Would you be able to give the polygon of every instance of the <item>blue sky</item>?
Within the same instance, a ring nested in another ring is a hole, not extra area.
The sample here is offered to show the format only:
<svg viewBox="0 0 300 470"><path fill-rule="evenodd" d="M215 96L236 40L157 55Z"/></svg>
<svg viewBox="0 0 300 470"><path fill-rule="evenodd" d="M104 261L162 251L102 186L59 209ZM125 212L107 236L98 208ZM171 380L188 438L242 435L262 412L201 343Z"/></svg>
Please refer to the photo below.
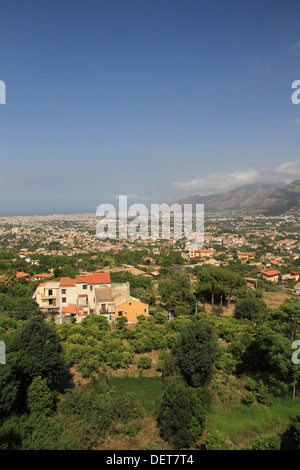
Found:
<svg viewBox="0 0 300 470"><path fill-rule="evenodd" d="M118 194L127 194L132 201L144 203L173 201L190 194L219 192L253 181L278 182L300 178L300 107L291 103L292 81L300 79L300 4L296 1L267 0L263 1L137 0L0 0L0 79L6 83L6 105L0 105L0 150L1 162L0 185L0 215L94 212L99 204L115 201Z"/></svg>

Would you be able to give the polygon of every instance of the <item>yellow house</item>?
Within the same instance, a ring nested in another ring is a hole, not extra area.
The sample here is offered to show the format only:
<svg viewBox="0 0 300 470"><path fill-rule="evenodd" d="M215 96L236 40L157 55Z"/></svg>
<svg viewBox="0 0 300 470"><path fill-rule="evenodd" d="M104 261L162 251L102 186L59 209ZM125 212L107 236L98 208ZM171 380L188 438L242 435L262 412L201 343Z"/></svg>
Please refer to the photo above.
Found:
<svg viewBox="0 0 300 470"><path fill-rule="evenodd" d="M115 302L115 309L114 313L115 321L122 316L127 318L128 323L135 323L138 321L137 317L143 314L146 318L149 314L149 309L148 304L142 302L134 297L120 296L120 299Z"/></svg>

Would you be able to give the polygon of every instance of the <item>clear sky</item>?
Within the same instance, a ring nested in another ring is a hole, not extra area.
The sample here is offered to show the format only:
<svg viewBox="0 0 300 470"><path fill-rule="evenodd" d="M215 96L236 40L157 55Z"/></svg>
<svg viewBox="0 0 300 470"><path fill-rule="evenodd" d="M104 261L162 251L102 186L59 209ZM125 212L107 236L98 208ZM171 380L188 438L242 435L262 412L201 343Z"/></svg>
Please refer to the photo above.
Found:
<svg viewBox="0 0 300 470"><path fill-rule="evenodd" d="M300 79L300 1L278 0L208 0L0 0L0 79L6 83L6 105L0 104L0 150L1 162L0 185L0 215L94 212L100 203L116 201L119 194L128 195L132 201L143 203L174 201L183 196L218 192L250 182L261 181L270 182L300 178L300 106L292 103L292 81Z"/></svg>

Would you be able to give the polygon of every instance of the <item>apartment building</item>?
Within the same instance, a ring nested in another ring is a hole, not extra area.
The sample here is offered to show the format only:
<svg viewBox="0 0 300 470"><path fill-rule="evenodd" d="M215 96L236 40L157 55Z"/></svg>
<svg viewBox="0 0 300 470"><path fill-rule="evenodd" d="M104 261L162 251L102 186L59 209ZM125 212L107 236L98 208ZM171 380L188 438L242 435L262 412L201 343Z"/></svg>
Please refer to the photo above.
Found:
<svg viewBox="0 0 300 470"><path fill-rule="evenodd" d="M277 270L273 269L264 269L259 271L258 270L257 276L260 277L261 277L272 282L278 283L281 275L281 272Z"/></svg>
<svg viewBox="0 0 300 470"><path fill-rule="evenodd" d="M251 252L239 252L237 255L239 260L246 262L254 259L255 258L255 254Z"/></svg>
<svg viewBox="0 0 300 470"><path fill-rule="evenodd" d="M68 277L62 277L58 282L46 282L39 284L33 295L40 308L45 312L57 313L57 318L60 323L70 322L73 316L79 322L87 316L91 314L104 315L110 323L118 317L125 316L130 324L136 322L139 315L149 316L149 309L148 305L135 298L130 295L130 283L111 283L111 281L109 273L95 273L84 276L77 276L73 279Z"/></svg>
<svg viewBox="0 0 300 470"><path fill-rule="evenodd" d="M189 260L193 260L203 258L212 258L213 255L215 251L214 249L200 249L196 247L190 246L192 247L187 247L183 250L181 254L183 258L189 261Z"/></svg>

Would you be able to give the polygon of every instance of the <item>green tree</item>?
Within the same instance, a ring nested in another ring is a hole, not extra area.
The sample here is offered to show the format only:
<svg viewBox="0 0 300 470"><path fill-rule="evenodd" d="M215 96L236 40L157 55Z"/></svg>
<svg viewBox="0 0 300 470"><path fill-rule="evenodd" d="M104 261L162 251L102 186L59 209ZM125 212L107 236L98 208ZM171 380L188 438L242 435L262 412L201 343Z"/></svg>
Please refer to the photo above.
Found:
<svg viewBox="0 0 300 470"><path fill-rule="evenodd" d="M287 299L279 308L279 310L282 315L280 315L280 320L284 322L287 326L287 328L291 341L295 338L299 329L300 323L300 304L299 300L291 299Z"/></svg>
<svg viewBox="0 0 300 470"><path fill-rule="evenodd" d="M17 369L14 364L10 364L10 358L8 357L5 365L0 365L0 419L3 419L11 415L20 410L20 380L17 375Z"/></svg>
<svg viewBox="0 0 300 470"><path fill-rule="evenodd" d="M178 449L183 449L188 448L200 438L204 430L207 410L206 410L202 400L200 391L176 382L174 382L166 387L159 410L158 423L162 437L168 442Z"/></svg>
<svg viewBox="0 0 300 470"><path fill-rule="evenodd" d="M267 316L268 311L267 306L262 300L252 297L248 297L239 301L238 301L235 307L234 313L234 317L238 319L246 319L257 323L263 321Z"/></svg>
<svg viewBox="0 0 300 470"><path fill-rule="evenodd" d="M207 384L210 380L212 376L214 364L218 356L218 344L213 329L210 325L196 321L195 321L182 330L180 340L176 345L172 351L177 361L181 373L188 385L195 387L199 387Z"/></svg>
<svg viewBox="0 0 300 470"><path fill-rule="evenodd" d="M36 375L46 379L50 389L59 388L63 381L66 377L67 371L60 338L55 329L55 326L45 322L43 318L37 317L33 317L23 323L20 328L15 334L12 348L19 371L21 376L28 386Z"/></svg>
<svg viewBox="0 0 300 470"><path fill-rule="evenodd" d="M34 378L27 391L27 398L28 408L30 413L38 415L47 415L51 413L53 406L53 399L52 394L47 384L47 381L40 376L34 377Z"/></svg>
<svg viewBox="0 0 300 470"><path fill-rule="evenodd" d="M257 330L251 342L245 349L239 369L247 372L254 371L267 376L273 387L277 387L278 393L280 388L285 391L292 387L293 392L293 398L295 398L296 390L300 377L299 365L292 363L292 352L291 343L289 339L281 333L273 330L268 324L263 324L259 330Z"/></svg>
<svg viewBox="0 0 300 470"><path fill-rule="evenodd" d="M290 440L294 449L296 450L300 450L300 415L297 415L290 418L290 422L286 432L286 435Z"/></svg>

